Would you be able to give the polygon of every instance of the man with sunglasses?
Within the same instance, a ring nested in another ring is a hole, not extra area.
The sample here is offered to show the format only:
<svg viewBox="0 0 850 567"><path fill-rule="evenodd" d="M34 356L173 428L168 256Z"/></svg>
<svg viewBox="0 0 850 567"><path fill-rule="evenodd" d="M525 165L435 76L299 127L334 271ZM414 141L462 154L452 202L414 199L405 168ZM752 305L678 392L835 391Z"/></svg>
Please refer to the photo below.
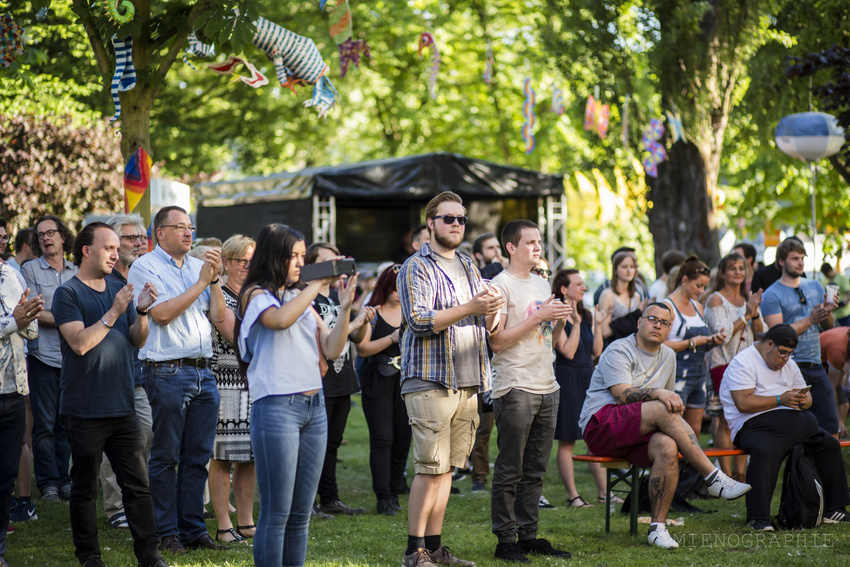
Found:
<svg viewBox="0 0 850 567"><path fill-rule="evenodd" d="M495 326L503 299L498 293L482 283L480 274L469 258L455 252L463 240L467 219L460 195L447 191L436 196L427 205L425 213L431 240L405 262L397 276L397 284L402 313L400 332L401 357L401 391L413 431L412 441L416 476L412 482L408 508L408 541L402 563L404 567L433 567L438 564L460 567L474 567L475 563L458 559L441 541L443 520L451 488L453 467L465 467L478 421L477 394L491 389L491 372L487 346L487 334Z"/></svg>
<svg viewBox="0 0 850 567"><path fill-rule="evenodd" d="M783 323L790 324L799 336L799 344L795 352L795 362L807 384L811 386L811 395L813 402L810 409L817 419L818 425L836 437L839 431L837 413L833 393L825 370L822 364L819 340L820 330L832 329L833 323L832 312L838 307L833 298L827 298L822 284L816 280L803 278L805 249L797 238L787 238L777 247L776 261L782 272L781 277L764 292L761 308L767 328Z"/></svg>
<svg viewBox="0 0 850 567"><path fill-rule="evenodd" d="M824 430L810 412L803 411L812 405L811 392L800 391L807 385L794 359L790 359L798 345L798 335L791 324L777 324L761 336L761 340L735 356L725 372L719 393L735 445L747 451L750 457L746 481L754 488L746 495L747 519L751 528L757 531L775 531L770 521L770 505L782 462L795 445L802 443L809 448L824 488L824 522L829 523L850 522L850 515L844 509L850 502L850 497L839 443Z"/></svg>
<svg viewBox="0 0 850 567"><path fill-rule="evenodd" d="M652 303L644 309L638 321L638 333L615 341L603 352L593 373L579 421L588 448L593 454L623 458L630 463L643 467L650 467L649 490L651 521L648 537L649 544L666 549L679 548L678 544L667 531L666 519L678 482L679 471L678 452L704 477L710 495L730 500L740 497L750 490L750 485L734 481L713 465L705 455L693 430L683 418L685 404L674 391L676 360L673 350L663 344L669 334L673 318L671 308L663 303Z"/></svg>

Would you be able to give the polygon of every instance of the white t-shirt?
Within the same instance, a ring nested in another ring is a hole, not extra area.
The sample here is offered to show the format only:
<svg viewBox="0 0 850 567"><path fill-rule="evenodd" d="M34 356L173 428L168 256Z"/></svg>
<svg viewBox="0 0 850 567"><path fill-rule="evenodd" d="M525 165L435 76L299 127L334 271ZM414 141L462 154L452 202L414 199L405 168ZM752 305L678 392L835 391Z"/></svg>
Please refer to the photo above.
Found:
<svg viewBox="0 0 850 567"><path fill-rule="evenodd" d="M648 291L649 296L652 300L656 302L660 302L664 300L668 295L667 288L667 282L659 278L651 285Z"/></svg>
<svg viewBox="0 0 850 567"><path fill-rule="evenodd" d="M500 398L514 388L534 394L546 394L558 391L559 387L554 375L552 344L552 323L546 322L538 325L529 333L510 347L494 355L492 362L494 373L492 399ZM503 270L490 282L499 289L506 301L499 315L505 319L505 330L515 327L534 314L551 294L549 286L543 278L534 274L527 279L520 279Z"/></svg>
<svg viewBox="0 0 850 567"><path fill-rule="evenodd" d="M755 388L754 395L775 397L789 390L804 388L806 384L794 360L789 360L783 368L777 371L768 367L755 345L744 350L732 359L724 374L719 391L725 418L730 427L733 441L746 421L756 416L769 411L782 410L799 411L784 405L754 413L741 413L735 405L730 392Z"/></svg>

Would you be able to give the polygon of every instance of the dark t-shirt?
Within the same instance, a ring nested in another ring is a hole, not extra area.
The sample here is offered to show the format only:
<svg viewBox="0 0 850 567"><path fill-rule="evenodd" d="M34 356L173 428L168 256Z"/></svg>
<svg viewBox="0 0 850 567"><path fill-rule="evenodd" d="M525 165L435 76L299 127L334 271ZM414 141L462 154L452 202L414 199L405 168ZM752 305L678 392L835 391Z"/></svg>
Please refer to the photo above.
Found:
<svg viewBox="0 0 850 567"><path fill-rule="evenodd" d="M103 340L82 357L74 353L60 332L60 344L62 355L62 363L60 379L60 414L80 418L96 418L123 417L134 413L134 381L133 350L129 335L129 327L135 322L136 316L135 308L132 302L123 315L118 318ZM98 323L112 306L115 296L123 286L116 279L106 278L106 291L98 292L74 277L56 290L53 303L53 313L57 327L67 322L82 321L85 327Z"/></svg>
<svg viewBox="0 0 850 567"><path fill-rule="evenodd" d="M751 289L753 293L757 292L760 289L765 291L774 283L779 280L782 274L778 264L775 262L771 264L760 268L755 271L751 284Z"/></svg>
<svg viewBox="0 0 850 567"><path fill-rule="evenodd" d="M135 387L144 387L143 361L139 357L139 349L131 346L133 355L134 367ZM113 272L105 278L107 279L114 279L120 283L122 287L128 283L127 279L119 272L113 268Z"/></svg>
<svg viewBox="0 0 850 567"><path fill-rule="evenodd" d="M347 341L342 353L336 360L327 360L328 370L323 380L323 389L325 397L342 397L355 393L360 390L354 367L350 357L349 341ZM313 307L330 330L335 326L341 310L336 291L331 290L329 298L319 294L313 303ZM355 318L352 313L351 319Z"/></svg>

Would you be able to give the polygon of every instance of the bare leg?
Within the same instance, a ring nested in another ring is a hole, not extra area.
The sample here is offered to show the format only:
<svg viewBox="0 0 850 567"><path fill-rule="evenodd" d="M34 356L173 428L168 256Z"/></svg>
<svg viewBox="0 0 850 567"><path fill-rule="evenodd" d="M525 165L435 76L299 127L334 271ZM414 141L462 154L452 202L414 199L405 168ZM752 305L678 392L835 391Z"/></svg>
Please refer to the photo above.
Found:
<svg viewBox="0 0 850 567"><path fill-rule="evenodd" d="M416 474L412 483L408 506L408 534L415 536L435 535L441 533L442 521L450 492L452 471L440 475ZM435 522L439 516L439 523Z"/></svg>
<svg viewBox="0 0 850 567"><path fill-rule="evenodd" d="M237 525L242 526L250 526L255 524L253 517L253 509L255 488L256 482L255 465L252 461L247 463L235 463L233 474L233 490L236 502L237 516ZM242 529L241 532L247 536L254 536L255 529Z"/></svg>
<svg viewBox="0 0 850 567"><path fill-rule="evenodd" d="M596 484L598 491L598 498L605 498L606 484L606 476L605 472L599 463L588 463L588 466Z"/></svg>
<svg viewBox="0 0 850 567"><path fill-rule="evenodd" d="M673 499L678 482L679 471L678 462L678 450L676 442L670 437L662 433L657 433L650 438L648 450L652 466L649 481L649 493L651 517L651 522L665 523L669 509Z"/></svg>
<svg viewBox="0 0 850 567"><path fill-rule="evenodd" d="M219 530L224 530L233 528L229 514L230 480L230 475L231 463L226 461L222 461L211 459L209 469L209 483L210 496Z"/></svg>
<svg viewBox="0 0 850 567"><path fill-rule="evenodd" d="M26 407L25 443L22 444L22 448L17 481L19 497L27 497L31 496L32 473L32 413L30 403L30 397L28 394L25 399Z"/></svg>
<svg viewBox="0 0 850 567"><path fill-rule="evenodd" d="M722 414L712 419L712 432L714 440L714 448L732 448L731 431L723 415ZM732 473L732 457L720 457L719 460L721 470L730 477Z"/></svg>
<svg viewBox="0 0 850 567"><path fill-rule="evenodd" d="M684 420L690 425L694 432L698 440L701 432L702 420L704 412L704 409L699 409L689 408L684 410Z"/></svg>
<svg viewBox="0 0 850 567"><path fill-rule="evenodd" d="M574 441L559 441L556 460L561 479L566 489L568 501L572 500L579 496L575 483L574 467L572 459L573 455Z"/></svg>
<svg viewBox="0 0 850 567"><path fill-rule="evenodd" d="M670 413L662 402L655 400L642 403L641 410L641 434L646 435L654 431L660 431L673 439L686 460L704 476L708 476L715 468L706 456L699 445L696 435L686 421L678 413Z"/></svg>

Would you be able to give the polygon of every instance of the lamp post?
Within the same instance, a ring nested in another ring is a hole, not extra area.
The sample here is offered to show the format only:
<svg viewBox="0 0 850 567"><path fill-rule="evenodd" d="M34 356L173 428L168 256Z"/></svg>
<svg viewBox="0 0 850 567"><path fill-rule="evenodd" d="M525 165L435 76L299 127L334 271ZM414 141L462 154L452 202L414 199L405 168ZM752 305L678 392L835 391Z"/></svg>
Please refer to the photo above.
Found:
<svg viewBox="0 0 850 567"><path fill-rule="evenodd" d="M804 112L783 117L777 126L775 134L775 141L780 150L787 155L809 162L810 174L809 190L810 194L812 240L813 244L813 278L816 278L817 268L817 246L816 203L815 196L816 162L824 158L833 156L839 151L845 141L844 132L833 116L818 112Z"/></svg>

